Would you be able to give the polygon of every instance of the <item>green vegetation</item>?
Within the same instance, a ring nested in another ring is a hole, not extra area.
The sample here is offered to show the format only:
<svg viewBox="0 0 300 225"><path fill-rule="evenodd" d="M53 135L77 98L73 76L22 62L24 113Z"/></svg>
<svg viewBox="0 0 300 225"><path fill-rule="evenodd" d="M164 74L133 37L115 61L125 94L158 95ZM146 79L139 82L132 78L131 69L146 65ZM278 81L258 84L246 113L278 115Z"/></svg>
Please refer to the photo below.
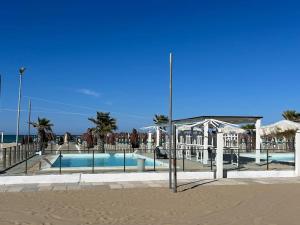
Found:
<svg viewBox="0 0 300 225"><path fill-rule="evenodd" d="M282 115L284 119L296 122L300 121L300 113L299 113L294 110L287 110L285 111L284 111Z"/></svg>
<svg viewBox="0 0 300 225"><path fill-rule="evenodd" d="M110 113L101 112L97 112L96 117L97 118L87 118L96 126L93 128L91 128L92 131L95 136L96 136L97 140L97 148L100 152L104 152L104 141L107 134L111 133L117 129L116 121L117 120L111 117L110 118Z"/></svg>
<svg viewBox="0 0 300 225"><path fill-rule="evenodd" d="M33 127L37 129L37 149L43 152L47 146L48 140L53 138L52 128L53 124L46 118L39 118L39 116L37 122L32 122L30 123Z"/></svg>

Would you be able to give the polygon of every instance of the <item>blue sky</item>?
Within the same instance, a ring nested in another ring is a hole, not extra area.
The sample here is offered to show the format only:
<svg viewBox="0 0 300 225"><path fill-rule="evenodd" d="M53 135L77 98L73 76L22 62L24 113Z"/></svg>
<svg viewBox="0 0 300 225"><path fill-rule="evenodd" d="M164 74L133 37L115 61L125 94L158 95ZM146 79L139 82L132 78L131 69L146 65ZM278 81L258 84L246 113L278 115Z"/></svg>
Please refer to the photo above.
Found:
<svg viewBox="0 0 300 225"><path fill-rule="evenodd" d="M18 82L18 67L25 66L27 70L24 76L21 121L21 133L26 131L28 96L32 98L33 120L39 116L50 118L55 125L54 132L61 133L68 130L74 133L84 132L91 125L87 118L95 115L96 111L108 111L117 119L120 130L129 130L151 124L153 115L157 113L167 114L168 110L169 52L174 51L174 118L180 118L201 115L262 115L264 124L281 119L282 111L288 109L300 110L299 96L300 68L299 64L300 42L300 4L296 1L115 1L12 1L2 1L0 9L0 71L2 75L1 118L1 129L8 133L14 133L16 129L16 117Z"/></svg>

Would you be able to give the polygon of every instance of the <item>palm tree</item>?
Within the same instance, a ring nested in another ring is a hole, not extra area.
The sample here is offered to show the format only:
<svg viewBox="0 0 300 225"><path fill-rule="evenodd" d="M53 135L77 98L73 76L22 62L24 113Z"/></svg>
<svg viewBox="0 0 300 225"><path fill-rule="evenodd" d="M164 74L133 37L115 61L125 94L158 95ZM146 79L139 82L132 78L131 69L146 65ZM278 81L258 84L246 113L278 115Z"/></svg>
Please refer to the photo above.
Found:
<svg viewBox="0 0 300 225"><path fill-rule="evenodd" d="M32 122L30 123L33 127L37 129L37 149L43 152L46 146L49 139L49 138L47 137L52 136L52 128L53 124L46 118L39 118L38 116L38 121L36 122Z"/></svg>
<svg viewBox="0 0 300 225"><path fill-rule="evenodd" d="M168 122L169 120L167 116L158 114L155 114L153 120L156 125L163 124L169 123Z"/></svg>
<svg viewBox="0 0 300 225"><path fill-rule="evenodd" d="M253 124L247 124L240 127L242 128L242 129L250 131L256 129L255 125Z"/></svg>
<svg viewBox="0 0 300 225"><path fill-rule="evenodd" d="M155 113L153 120L155 124L159 126L159 129L164 129L165 131L166 125L169 121L168 117L164 115L156 114ZM162 142L161 133L160 131L160 141L159 145L161 146Z"/></svg>
<svg viewBox="0 0 300 225"><path fill-rule="evenodd" d="M92 128L93 133L96 135L97 141L97 149L102 152L104 152L104 140L107 134L110 133L111 133L117 129L116 122L116 120L115 119L110 117L110 113L101 112L97 112L96 118L87 118L96 125L94 128Z"/></svg>
<svg viewBox="0 0 300 225"><path fill-rule="evenodd" d="M299 113L294 110L287 110L285 111L284 111L282 115L284 118L284 119L292 121L299 121L300 117L300 113Z"/></svg>
<svg viewBox="0 0 300 225"><path fill-rule="evenodd" d="M256 130L255 124L246 124L242 126L241 127L241 128L247 131L247 135L243 135L244 140L246 145L246 149L249 150L253 149L254 146L255 148L255 141L256 135L255 137L256 132L255 128Z"/></svg>

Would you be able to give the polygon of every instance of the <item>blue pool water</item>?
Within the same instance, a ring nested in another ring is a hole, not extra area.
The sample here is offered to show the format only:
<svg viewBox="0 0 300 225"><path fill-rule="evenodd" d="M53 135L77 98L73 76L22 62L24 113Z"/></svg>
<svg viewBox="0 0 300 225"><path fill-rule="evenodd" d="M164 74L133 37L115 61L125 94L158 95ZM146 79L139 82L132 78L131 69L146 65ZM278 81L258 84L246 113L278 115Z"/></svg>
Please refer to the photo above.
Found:
<svg viewBox="0 0 300 225"><path fill-rule="evenodd" d="M64 167L92 167L93 163L93 158L92 154L64 154L62 157L61 162L61 166ZM94 157L94 166L97 167L122 167L124 164L124 155L122 154L114 153L116 154L109 154L104 153L100 154L95 154ZM137 155L138 154L127 153L126 155L125 153L125 165L128 166L137 166L137 157L141 158L141 156ZM154 166L154 160L150 158L142 157L146 159L145 162L145 166ZM59 156L54 163L53 162L52 167L60 167L60 163ZM155 163L156 166L161 166L162 164L161 162L157 161Z"/></svg>
<svg viewBox="0 0 300 225"><path fill-rule="evenodd" d="M270 161L287 162L293 162L295 161L294 156L295 158L294 153L270 153L269 155L269 159ZM253 160L256 156L255 153L241 153L240 156L249 158L253 158ZM260 159L265 160L267 159L267 154L265 153L261 153L260 155Z"/></svg>

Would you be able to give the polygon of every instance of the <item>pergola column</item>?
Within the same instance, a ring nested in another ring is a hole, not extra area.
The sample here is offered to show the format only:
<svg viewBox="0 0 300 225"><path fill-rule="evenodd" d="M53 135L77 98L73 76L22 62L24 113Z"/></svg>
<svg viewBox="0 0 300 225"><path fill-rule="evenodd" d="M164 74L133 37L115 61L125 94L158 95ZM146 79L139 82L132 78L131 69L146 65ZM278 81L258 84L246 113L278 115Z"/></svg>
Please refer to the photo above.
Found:
<svg viewBox="0 0 300 225"><path fill-rule="evenodd" d="M300 130L297 130L295 137L295 170L296 176L300 176Z"/></svg>
<svg viewBox="0 0 300 225"><path fill-rule="evenodd" d="M216 160L216 179L224 178L223 177L223 153L224 143L223 134L222 132L218 132L217 135L217 143Z"/></svg>
<svg viewBox="0 0 300 225"><path fill-rule="evenodd" d="M179 143L179 131L180 130L176 129L176 143L174 143L177 148L177 144Z"/></svg>
<svg viewBox="0 0 300 225"><path fill-rule="evenodd" d="M152 134L150 130L148 133L147 146L147 148L150 150L152 147Z"/></svg>
<svg viewBox="0 0 300 225"><path fill-rule="evenodd" d="M160 146L160 129L158 125L156 128L156 147L159 146Z"/></svg>
<svg viewBox="0 0 300 225"><path fill-rule="evenodd" d="M256 143L255 147L256 145L255 151L256 149L256 164L260 164L260 153L261 143L261 139L259 131L261 126L261 119L258 119L255 124L256 132Z"/></svg>
<svg viewBox="0 0 300 225"><path fill-rule="evenodd" d="M204 139L203 144L204 148L203 157L203 164L208 164L208 131L209 125L208 123L204 123Z"/></svg>

